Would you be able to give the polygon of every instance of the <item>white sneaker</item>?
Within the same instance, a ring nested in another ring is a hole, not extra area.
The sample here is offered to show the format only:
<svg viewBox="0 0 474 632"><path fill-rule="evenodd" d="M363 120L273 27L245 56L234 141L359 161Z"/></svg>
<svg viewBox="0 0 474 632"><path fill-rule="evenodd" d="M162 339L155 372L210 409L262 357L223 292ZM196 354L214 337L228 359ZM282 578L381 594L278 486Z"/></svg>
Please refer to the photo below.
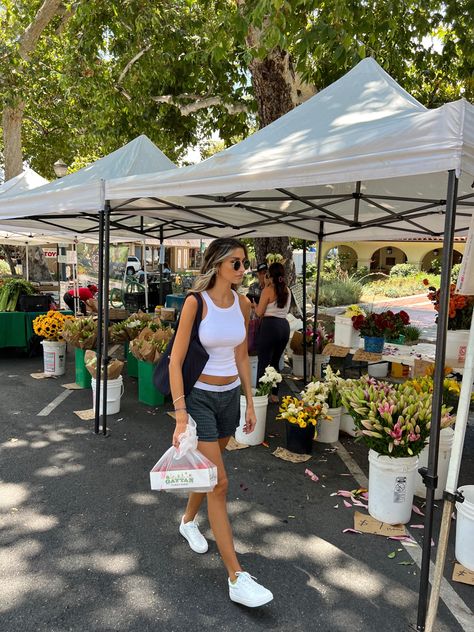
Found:
<svg viewBox="0 0 474 632"><path fill-rule="evenodd" d="M180 534L187 540L191 549L197 553L206 553L208 550L208 544L205 538L201 533L199 529L198 524L195 519L192 521L184 523L184 518L183 516L179 529Z"/></svg>
<svg viewBox="0 0 474 632"><path fill-rule="evenodd" d="M273 593L255 581L255 579L247 572L242 571L236 572L237 578L235 584L228 580L229 586L229 595L231 600L249 607L257 607L268 603L273 600Z"/></svg>

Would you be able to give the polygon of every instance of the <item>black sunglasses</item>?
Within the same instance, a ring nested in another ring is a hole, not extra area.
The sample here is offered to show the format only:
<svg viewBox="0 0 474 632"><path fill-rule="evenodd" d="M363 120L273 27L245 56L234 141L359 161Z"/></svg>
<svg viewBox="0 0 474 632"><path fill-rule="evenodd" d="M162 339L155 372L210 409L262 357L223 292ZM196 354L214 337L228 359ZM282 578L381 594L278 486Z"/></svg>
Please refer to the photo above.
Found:
<svg viewBox="0 0 474 632"><path fill-rule="evenodd" d="M250 267L250 260L246 259L242 261L238 260L234 261L232 264L234 271L238 271L242 265L245 270L249 269Z"/></svg>

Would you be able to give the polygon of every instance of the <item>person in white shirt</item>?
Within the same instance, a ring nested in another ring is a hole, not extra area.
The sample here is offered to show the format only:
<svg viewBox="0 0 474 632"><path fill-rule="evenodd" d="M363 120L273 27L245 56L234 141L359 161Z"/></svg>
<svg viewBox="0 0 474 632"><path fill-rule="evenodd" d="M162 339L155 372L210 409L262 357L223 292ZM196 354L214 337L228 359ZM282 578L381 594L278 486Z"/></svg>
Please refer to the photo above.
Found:
<svg viewBox="0 0 474 632"><path fill-rule="evenodd" d="M222 454L240 419L240 394L241 388L246 398L245 430L248 434L255 428L256 417L253 403L246 334L250 313L250 301L235 291L249 265L245 244L231 238L220 238L213 241L206 250L200 275L195 281L193 290L200 293L203 301L202 319L199 328L199 340L210 357L188 396L184 392L182 367L188 348L191 334L198 307L198 299L192 294L184 303L169 363L170 386L176 415L176 424L172 445L179 446L179 436L185 431L189 414L197 424L198 448L218 469L218 481L214 491L207 493L208 518L221 556L228 573L229 596L231 600L249 607L261 606L273 600L272 593L253 579L248 572L243 571L236 554L227 509L226 497L228 484ZM188 542L192 550L204 554L208 549L207 541L200 532L195 518L206 494L192 492L178 530Z"/></svg>

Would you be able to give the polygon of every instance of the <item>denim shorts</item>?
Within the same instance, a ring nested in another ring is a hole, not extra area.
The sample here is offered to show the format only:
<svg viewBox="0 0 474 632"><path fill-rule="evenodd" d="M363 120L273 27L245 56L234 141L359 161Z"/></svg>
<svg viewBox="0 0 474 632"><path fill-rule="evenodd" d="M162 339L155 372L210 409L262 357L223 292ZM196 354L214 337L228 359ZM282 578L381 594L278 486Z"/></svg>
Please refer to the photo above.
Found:
<svg viewBox="0 0 474 632"><path fill-rule="evenodd" d="M240 418L240 385L230 390L220 392L205 390L194 387L186 398L186 405L189 415L195 420L197 427L198 441L213 442L219 439L232 436L239 424Z"/></svg>

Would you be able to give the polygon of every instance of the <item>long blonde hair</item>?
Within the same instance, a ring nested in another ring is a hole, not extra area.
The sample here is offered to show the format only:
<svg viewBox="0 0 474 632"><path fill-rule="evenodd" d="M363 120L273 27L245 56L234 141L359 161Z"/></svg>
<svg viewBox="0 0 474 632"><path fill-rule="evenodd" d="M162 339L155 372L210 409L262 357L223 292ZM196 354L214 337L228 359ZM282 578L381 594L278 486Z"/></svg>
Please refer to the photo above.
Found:
<svg viewBox="0 0 474 632"><path fill-rule="evenodd" d="M217 238L208 247L204 253L203 263L199 275L194 282L193 287L193 291L198 292L204 291L210 289L215 285L217 272L219 267L222 263L230 254L234 250L239 248L243 250L245 254L245 259L248 256L246 246L239 240L232 238Z"/></svg>

